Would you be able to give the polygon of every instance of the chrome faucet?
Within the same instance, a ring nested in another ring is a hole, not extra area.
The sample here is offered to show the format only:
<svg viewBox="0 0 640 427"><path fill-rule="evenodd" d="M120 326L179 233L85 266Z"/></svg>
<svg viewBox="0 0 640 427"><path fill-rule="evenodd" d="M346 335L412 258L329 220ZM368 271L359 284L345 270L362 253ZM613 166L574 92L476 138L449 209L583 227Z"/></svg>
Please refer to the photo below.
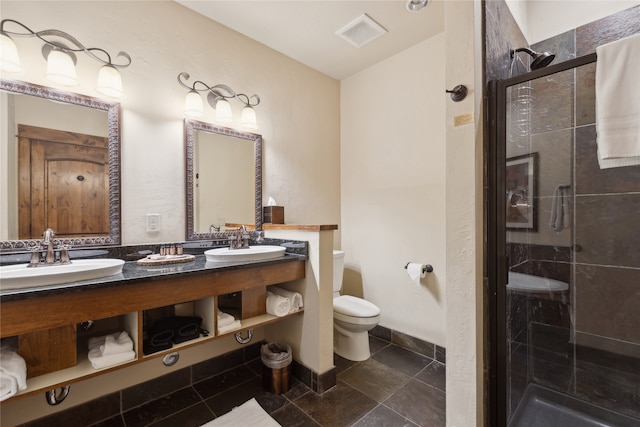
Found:
<svg viewBox="0 0 640 427"><path fill-rule="evenodd" d="M57 265L70 264L71 262L69 258L69 246L64 245L59 248L59 260L56 262L56 249L54 243L55 231L49 227L43 234L43 240L41 245L32 252L30 261L28 265L30 267ZM44 251L44 262L41 262L41 252Z"/></svg>
<svg viewBox="0 0 640 427"><path fill-rule="evenodd" d="M235 236L229 238L230 247L228 248L233 249L242 249L249 248L249 243L250 235L247 230L245 225L241 225L237 230Z"/></svg>
<svg viewBox="0 0 640 427"><path fill-rule="evenodd" d="M48 228L43 235L43 243L46 247L45 264L51 264L55 262L54 241L55 234L52 228Z"/></svg>

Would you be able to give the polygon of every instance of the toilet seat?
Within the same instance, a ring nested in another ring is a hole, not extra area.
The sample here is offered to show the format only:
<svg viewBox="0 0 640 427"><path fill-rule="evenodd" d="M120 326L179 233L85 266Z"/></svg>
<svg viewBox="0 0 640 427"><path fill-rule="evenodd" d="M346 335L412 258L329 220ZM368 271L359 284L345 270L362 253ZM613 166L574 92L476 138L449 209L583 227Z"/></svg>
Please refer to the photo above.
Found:
<svg viewBox="0 0 640 427"><path fill-rule="evenodd" d="M363 318L370 318L379 316L381 310L374 304L361 298L348 295L343 295L333 298L333 307L334 313L352 317Z"/></svg>

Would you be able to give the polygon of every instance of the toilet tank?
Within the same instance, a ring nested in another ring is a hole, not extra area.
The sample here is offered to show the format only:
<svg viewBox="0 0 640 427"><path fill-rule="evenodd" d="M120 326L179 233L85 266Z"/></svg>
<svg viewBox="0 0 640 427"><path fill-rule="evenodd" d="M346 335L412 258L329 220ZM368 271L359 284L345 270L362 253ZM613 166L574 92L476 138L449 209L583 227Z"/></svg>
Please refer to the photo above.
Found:
<svg viewBox="0 0 640 427"><path fill-rule="evenodd" d="M333 250L333 290L334 294L340 291L342 284L344 268L344 260L345 252L341 250Z"/></svg>

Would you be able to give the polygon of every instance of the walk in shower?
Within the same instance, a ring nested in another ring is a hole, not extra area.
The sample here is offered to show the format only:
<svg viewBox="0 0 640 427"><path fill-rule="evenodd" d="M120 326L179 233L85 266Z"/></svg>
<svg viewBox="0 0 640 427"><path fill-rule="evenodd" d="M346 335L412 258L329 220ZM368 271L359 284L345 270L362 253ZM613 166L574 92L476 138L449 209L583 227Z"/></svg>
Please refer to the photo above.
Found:
<svg viewBox="0 0 640 427"><path fill-rule="evenodd" d="M597 26L576 30L532 47L537 51L550 50L557 54L559 60L546 67L490 82L489 134L491 141L488 151L488 265L491 294L489 308L493 320L490 331L492 366L492 426L537 427L640 426L640 165L601 169L597 159L595 74L597 63L595 46L640 32L640 24L635 23L623 32L603 40ZM617 15L633 17L632 22L640 18L640 6Z"/></svg>

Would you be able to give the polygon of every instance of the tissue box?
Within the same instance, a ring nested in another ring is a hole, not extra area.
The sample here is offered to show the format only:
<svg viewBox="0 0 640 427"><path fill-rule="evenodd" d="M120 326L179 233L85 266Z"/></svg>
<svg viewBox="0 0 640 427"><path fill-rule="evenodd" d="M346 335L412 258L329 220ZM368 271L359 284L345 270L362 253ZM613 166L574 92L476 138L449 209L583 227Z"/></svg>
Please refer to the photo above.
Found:
<svg viewBox="0 0 640 427"><path fill-rule="evenodd" d="M264 206L263 209L263 223L280 224L284 224L284 206Z"/></svg>

